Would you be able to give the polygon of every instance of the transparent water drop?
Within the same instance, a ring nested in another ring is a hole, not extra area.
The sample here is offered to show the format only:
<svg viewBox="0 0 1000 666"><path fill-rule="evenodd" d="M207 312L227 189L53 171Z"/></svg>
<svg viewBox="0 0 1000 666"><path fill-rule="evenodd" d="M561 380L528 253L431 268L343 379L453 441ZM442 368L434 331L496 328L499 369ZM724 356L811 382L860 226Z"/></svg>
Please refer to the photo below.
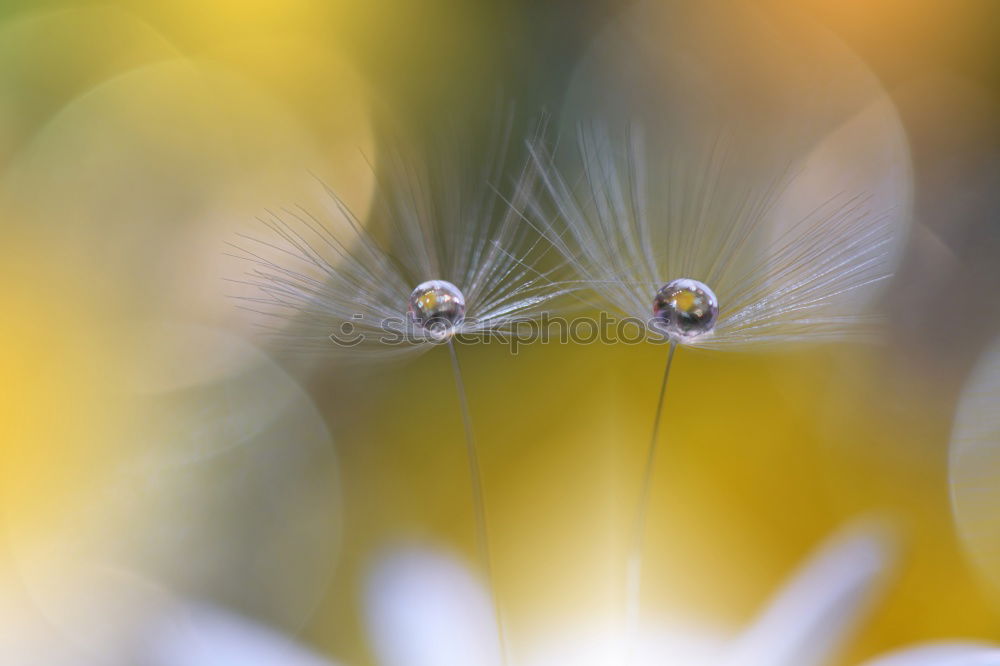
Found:
<svg viewBox="0 0 1000 666"><path fill-rule="evenodd" d="M415 288L409 298L408 312L413 321L432 336L442 338L452 334L459 325L464 321L466 310L465 298L460 289L450 282L442 280L431 280L422 283Z"/></svg>
<svg viewBox="0 0 1000 666"><path fill-rule="evenodd" d="M690 342L701 336L710 333L714 328L719 312L718 301L714 293L705 283L689 278L678 278L664 285L656 294L653 304L654 324L676 342Z"/></svg>

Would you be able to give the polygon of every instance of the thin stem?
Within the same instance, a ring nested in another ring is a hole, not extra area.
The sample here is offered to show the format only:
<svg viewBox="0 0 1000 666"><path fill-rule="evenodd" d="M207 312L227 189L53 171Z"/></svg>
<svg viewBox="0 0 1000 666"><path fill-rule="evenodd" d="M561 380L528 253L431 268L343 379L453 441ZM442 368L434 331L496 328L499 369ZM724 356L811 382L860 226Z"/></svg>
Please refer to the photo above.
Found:
<svg viewBox="0 0 1000 666"><path fill-rule="evenodd" d="M449 339L448 346L463 422L471 485L478 552L484 575L490 587L490 594L496 619L502 666L508 664L504 625L497 597L488 535L484 494L481 469L475 442L467 396L456 349L453 341Z"/></svg>
<svg viewBox="0 0 1000 666"><path fill-rule="evenodd" d="M641 586L643 555L645 535L656 456L658 449L658 437L664 406L667 386L677 342L671 342L662 379L647 455L632 538L632 544L627 573L626 602L626 629L627 653L626 664L631 664L638 638L641 609Z"/></svg>

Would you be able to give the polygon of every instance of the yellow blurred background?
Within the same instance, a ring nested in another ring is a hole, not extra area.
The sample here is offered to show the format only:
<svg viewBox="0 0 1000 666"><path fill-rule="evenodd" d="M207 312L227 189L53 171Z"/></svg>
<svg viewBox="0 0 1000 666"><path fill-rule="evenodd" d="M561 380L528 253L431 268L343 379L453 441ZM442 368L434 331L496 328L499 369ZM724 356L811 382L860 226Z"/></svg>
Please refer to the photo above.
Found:
<svg viewBox="0 0 1000 666"><path fill-rule="evenodd" d="M288 205L327 207L319 181L332 185L362 220L372 197L383 127L409 131L490 106L499 94L527 112L559 111L577 61L607 21L628 9L618 0L430 3L282 1L6 2L0 3L0 307L0 378L0 495L4 532L0 554L0 622L12 627L41 623L85 652L114 643L120 626L90 626L89 598L110 594L117 609L145 608L180 595L204 596L299 637L318 652L355 665L373 663L361 610L363 582L374 556L396 543L419 540L475 556L461 426L443 349L409 363L364 370L268 346L253 331L259 318L234 306L241 269L225 245L267 210ZM818 542L850 518L873 510L899 524L903 547L891 586L843 660L844 665L913 642L955 637L1000 641L1000 593L969 565L955 534L948 489L947 448L958 391L979 353L1000 330L1000 233L996 187L1000 77L994 35L1000 8L992 2L767 1L761 11L793 11L856 56L898 111L913 160L913 219L900 270L875 307L890 318L884 341L870 347L837 345L766 354L679 352L671 381L648 546L647 604L655 609L733 627L744 623ZM515 651L566 621L614 615L620 601L620 572L664 355L659 347L538 345L512 357L498 345L462 350L471 408L482 451L499 596ZM441 410L433 428L420 427L427 409Z"/></svg>

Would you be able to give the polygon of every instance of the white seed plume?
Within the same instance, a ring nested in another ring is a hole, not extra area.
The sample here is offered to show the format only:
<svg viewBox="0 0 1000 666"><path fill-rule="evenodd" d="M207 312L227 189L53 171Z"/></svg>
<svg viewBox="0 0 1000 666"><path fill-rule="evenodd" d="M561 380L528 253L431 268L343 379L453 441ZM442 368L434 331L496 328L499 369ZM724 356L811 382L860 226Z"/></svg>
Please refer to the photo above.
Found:
<svg viewBox="0 0 1000 666"><path fill-rule="evenodd" d="M331 193L351 237L345 237L303 210L288 210L265 221L274 239L248 239L272 250L277 246L290 261L281 264L245 248L240 254L254 265L248 280L262 295L253 300L295 319L288 343L361 356L361 352L389 355L417 352L443 342L448 345L464 432L479 560L485 580L493 581L482 474L454 336L507 331L536 311L538 306L567 288L550 280L549 273L533 266L548 249L520 220L520 211L535 194L538 176L531 160L525 159L521 173L508 188L502 182L511 126L509 122L492 142L493 150L481 162L470 161L470 141L457 142L432 152L390 150L380 162L385 169L371 217L366 227ZM493 597L502 664L507 664L499 602Z"/></svg>
<svg viewBox="0 0 1000 666"><path fill-rule="evenodd" d="M242 299L248 307L262 309L292 323L278 334L288 348L389 356L418 352L455 335L507 330L513 322L538 313L537 308L560 290L535 263L548 249L520 222L515 208L523 207L539 188L536 170L528 159L512 182L504 183L511 126L508 122L495 135L485 159L473 163L468 142L452 140L423 151L410 146L388 150L379 163L382 168L370 220L358 220L331 189L327 191L334 203L335 220L322 220L300 206L270 213L262 221L270 233L265 236L243 236L236 253L252 265L242 282L256 287L257 296ZM452 312L437 311L446 301L432 301L435 295L448 297ZM428 284L441 289L427 291Z"/></svg>
<svg viewBox="0 0 1000 666"><path fill-rule="evenodd" d="M832 192L806 217L782 228L773 217L782 194L794 178L794 165L774 174L755 172L744 155L737 161L723 138L701 144L685 136L668 145L647 145L640 129L630 128L616 134L596 123L580 127L577 144L584 177L576 187L560 173L551 154L536 144L531 150L558 214L553 215L541 204L531 209L533 221L580 275L616 311L641 320L677 343L711 347L835 339L863 333L873 318L845 309L844 295L890 277L890 250L894 227L885 213L870 210L866 196ZM717 317L698 311L702 327L689 334L664 329L659 292L675 282L701 284L703 300L695 289L684 294L692 304L717 300Z"/></svg>

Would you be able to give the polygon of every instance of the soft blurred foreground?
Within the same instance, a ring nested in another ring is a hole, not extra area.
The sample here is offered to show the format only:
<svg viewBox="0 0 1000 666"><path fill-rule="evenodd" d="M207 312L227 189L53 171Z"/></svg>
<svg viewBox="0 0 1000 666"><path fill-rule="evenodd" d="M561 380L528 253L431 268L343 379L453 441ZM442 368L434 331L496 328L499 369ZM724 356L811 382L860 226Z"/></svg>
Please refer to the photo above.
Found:
<svg viewBox="0 0 1000 666"><path fill-rule="evenodd" d="M362 367L322 355L294 355L258 331L274 314L238 308L245 269L229 246L271 210L302 206L322 216L333 207L323 187L329 184L363 221L375 190L387 136L408 135L512 101L526 117L547 109L554 138L596 113L642 118L667 136L719 122L745 138L753 166L794 158L805 166L775 228L800 214L821 191L864 189L898 225L895 279L865 294L862 306L889 319L877 344L798 348L759 354L680 351L673 371L649 529L644 622L637 637L622 626L622 566L665 351L657 346L533 345L513 356L500 344L461 349L471 409L482 452L499 604L512 666L617 665L630 642L638 665L999 664L1000 622L1000 430L997 423L1000 260L1000 73L992 31L1000 12L994 3L860 2L665 3L649 7L608 0L494 3L438 0L420 5L263 0L204 3L155 1L139 3L8 2L0 6L0 306L0 370L5 386L0 408L0 664L49 666L322 666L491 666L498 652L491 593L477 572L462 427L445 350L438 348L411 362ZM637 25L655 35L671 26L672 40L629 39Z"/></svg>

